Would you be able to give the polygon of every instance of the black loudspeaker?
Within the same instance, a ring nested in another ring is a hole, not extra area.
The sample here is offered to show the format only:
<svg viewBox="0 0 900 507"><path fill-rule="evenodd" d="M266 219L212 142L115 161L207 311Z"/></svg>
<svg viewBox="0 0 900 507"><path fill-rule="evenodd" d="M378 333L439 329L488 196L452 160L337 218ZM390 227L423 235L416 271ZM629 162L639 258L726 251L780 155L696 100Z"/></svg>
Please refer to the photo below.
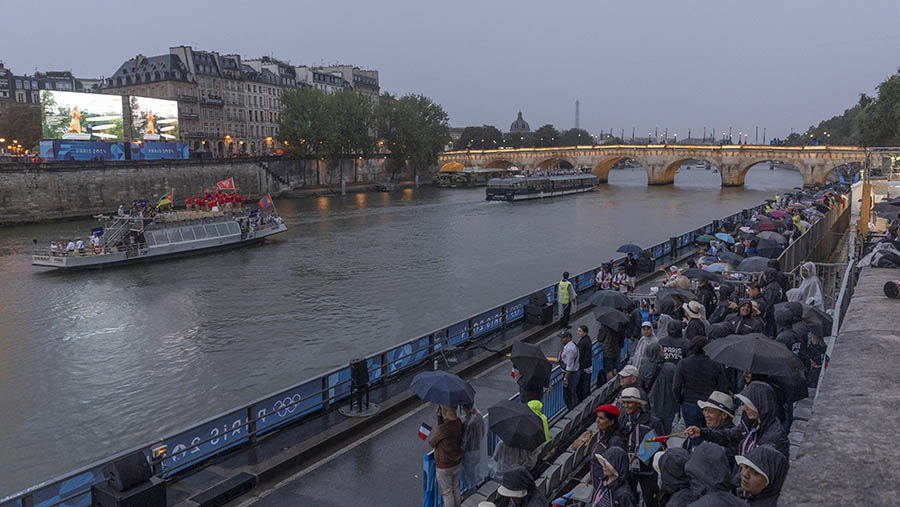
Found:
<svg viewBox="0 0 900 507"><path fill-rule="evenodd" d="M111 489L120 492L124 492L144 483L148 482L152 474L148 461L142 452L137 451L106 465L103 470L104 475L108 480L108 484Z"/></svg>
<svg viewBox="0 0 900 507"><path fill-rule="evenodd" d="M138 486L124 492L114 491L109 485L102 483L92 486L92 504L101 507L166 507L167 503L166 494L166 485L164 481L156 477L152 477L149 481L145 482Z"/></svg>
<svg viewBox="0 0 900 507"><path fill-rule="evenodd" d="M542 306L547 304L548 300L546 295L542 290L531 295L529 299L529 305L534 306Z"/></svg>
<svg viewBox="0 0 900 507"><path fill-rule="evenodd" d="M552 305L547 304L540 306L534 306L529 304L525 306L525 322L529 323L545 325L551 323L553 315L553 309Z"/></svg>
<svg viewBox="0 0 900 507"><path fill-rule="evenodd" d="M369 373L367 367L367 361L364 359L355 359L350 362L351 383L353 388L360 389L366 387L369 379Z"/></svg>

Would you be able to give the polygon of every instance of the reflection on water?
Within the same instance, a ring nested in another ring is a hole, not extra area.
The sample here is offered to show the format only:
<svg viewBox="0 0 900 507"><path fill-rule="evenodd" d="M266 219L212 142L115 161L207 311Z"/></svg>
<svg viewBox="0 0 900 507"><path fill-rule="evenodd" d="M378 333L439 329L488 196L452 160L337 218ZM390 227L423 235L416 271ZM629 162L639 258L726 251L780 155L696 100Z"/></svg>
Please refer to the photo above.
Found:
<svg viewBox="0 0 900 507"><path fill-rule="evenodd" d="M0 445L0 497L120 450L158 438L197 421L361 356L429 331L555 281L563 270L578 272L609 260L620 243L630 242L647 246L754 204L801 182L798 172L751 170L745 189L720 189L718 175L704 170L679 171L674 187L648 187L643 169L616 171L596 192L552 200L509 203L484 201L484 189L441 190L425 188L275 202L290 231L265 245L205 256L91 272L49 273L33 270L24 254L35 237L42 245L52 239L86 237L95 222L86 220L0 229Z"/></svg>

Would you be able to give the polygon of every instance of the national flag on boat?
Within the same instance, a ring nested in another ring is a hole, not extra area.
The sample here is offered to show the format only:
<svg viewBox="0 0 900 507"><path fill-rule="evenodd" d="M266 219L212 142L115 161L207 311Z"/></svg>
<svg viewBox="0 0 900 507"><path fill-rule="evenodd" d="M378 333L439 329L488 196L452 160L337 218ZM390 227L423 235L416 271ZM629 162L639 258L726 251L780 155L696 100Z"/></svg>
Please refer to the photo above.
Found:
<svg viewBox="0 0 900 507"><path fill-rule="evenodd" d="M423 422L420 427L418 431L418 437L423 440L426 440L430 434L432 427Z"/></svg>
<svg viewBox="0 0 900 507"><path fill-rule="evenodd" d="M216 185L218 190L235 190L235 186L234 182L233 177L225 180L219 181Z"/></svg>
<svg viewBox="0 0 900 507"><path fill-rule="evenodd" d="M171 205L173 202L173 198L174 190L170 190L169 192L161 197L156 206L156 208L160 208L162 206L167 205Z"/></svg>
<svg viewBox="0 0 900 507"><path fill-rule="evenodd" d="M259 200L259 204L261 208L266 209L271 206L274 206L273 202L269 194L267 193L264 197Z"/></svg>

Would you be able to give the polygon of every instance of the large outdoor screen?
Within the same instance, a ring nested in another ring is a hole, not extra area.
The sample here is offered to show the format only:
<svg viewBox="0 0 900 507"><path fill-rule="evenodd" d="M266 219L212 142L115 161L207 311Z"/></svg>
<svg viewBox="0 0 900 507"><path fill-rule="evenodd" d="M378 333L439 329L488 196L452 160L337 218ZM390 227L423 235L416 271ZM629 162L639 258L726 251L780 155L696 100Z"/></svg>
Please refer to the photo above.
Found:
<svg viewBox="0 0 900 507"><path fill-rule="evenodd" d="M122 97L114 95L44 90L41 94L42 118L42 137L49 140L56 139L88 141L115 141L124 139Z"/></svg>
<svg viewBox="0 0 900 507"><path fill-rule="evenodd" d="M178 110L177 101L135 96L130 96L129 101L132 119L132 135L134 140L167 141L173 141L179 139Z"/></svg>

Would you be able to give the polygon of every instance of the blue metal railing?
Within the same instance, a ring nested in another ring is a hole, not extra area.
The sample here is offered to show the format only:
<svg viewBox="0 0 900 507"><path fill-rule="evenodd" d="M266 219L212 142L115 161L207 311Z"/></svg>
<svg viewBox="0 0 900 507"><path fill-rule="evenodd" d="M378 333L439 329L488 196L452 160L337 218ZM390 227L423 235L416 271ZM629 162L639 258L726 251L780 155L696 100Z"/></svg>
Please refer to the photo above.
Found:
<svg viewBox="0 0 900 507"><path fill-rule="evenodd" d="M254 442L259 435L278 429L301 418L329 408L350 395L350 368L342 366L203 421L195 425L154 441L120 453L1 499L0 505L32 505L46 507L90 504L90 486L105 480L100 472L103 465L135 451L141 451L150 459L150 448L160 443L167 444L168 452L154 467L157 475L165 478L199 464L239 445ZM446 327L367 356L370 383L375 384L433 360L443 347L453 346L484 337L523 319L529 293ZM678 248L693 241L696 236L696 230L644 249L654 262L674 254L673 245L679 242ZM724 222L734 223L764 209L765 205L759 205L712 222L701 229L717 230ZM593 279L600 270L598 266L575 276L576 291L580 293L593 287ZM552 387L545 400L545 410L559 410L564 406L561 384L557 388ZM557 285L553 284L540 290L546 294L549 303L555 303ZM618 265L624 262L624 256L613 260Z"/></svg>

